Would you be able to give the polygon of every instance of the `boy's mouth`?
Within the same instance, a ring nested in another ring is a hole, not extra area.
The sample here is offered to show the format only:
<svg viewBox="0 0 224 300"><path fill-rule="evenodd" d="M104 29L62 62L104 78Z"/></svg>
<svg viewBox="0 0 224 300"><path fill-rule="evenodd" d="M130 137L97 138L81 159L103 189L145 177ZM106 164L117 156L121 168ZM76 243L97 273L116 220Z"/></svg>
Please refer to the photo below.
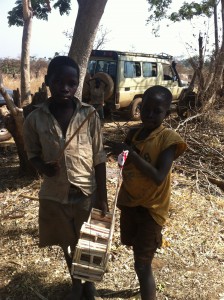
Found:
<svg viewBox="0 0 224 300"><path fill-rule="evenodd" d="M71 99L71 96L66 94L59 94L58 97L62 99L66 99L64 100L68 99Z"/></svg>

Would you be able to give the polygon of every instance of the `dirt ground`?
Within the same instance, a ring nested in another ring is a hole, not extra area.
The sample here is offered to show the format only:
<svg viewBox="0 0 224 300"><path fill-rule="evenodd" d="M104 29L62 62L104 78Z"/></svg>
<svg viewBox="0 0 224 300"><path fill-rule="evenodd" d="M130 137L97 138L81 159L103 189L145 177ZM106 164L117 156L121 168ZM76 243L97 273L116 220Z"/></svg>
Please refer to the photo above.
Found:
<svg viewBox="0 0 224 300"><path fill-rule="evenodd" d="M153 264L153 268L157 286L157 300L181 300L224 300L224 209L224 194L222 190L210 181L210 177L223 181L224 177L223 167L224 159L224 118L222 112L217 111L203 121L196 118L190 121L181 123L173 117L166 121L166 125L174 128L184 137L188 144L188 151L175 162L172 175L172 194L170 211L168 221L163 231L163 245L156 255ZM6 150L0 149L0 202L1 216L0 225L1 245L0 268L0 300L7 300L25 299L30 300L56 300L63 299L70 289L70 280L61 250L57 247L51 247L43 249L38 249L38 229L37 225L38 207L37 195L41 179L34 180L18 175L18 159L15 147ZM140 299L138 295L139 287L134 271L132 253L131 249L121 245L119 238L119 211L116 209L116 223L108 270L105 274L102 282L96 284L102 299ZM103 130L105 139L122 140L129 126L135 123L118 119L106 122ZM110 208L112 208L116 189L118 168L116 158L108 153L107 170L107 183Z"/></svg>

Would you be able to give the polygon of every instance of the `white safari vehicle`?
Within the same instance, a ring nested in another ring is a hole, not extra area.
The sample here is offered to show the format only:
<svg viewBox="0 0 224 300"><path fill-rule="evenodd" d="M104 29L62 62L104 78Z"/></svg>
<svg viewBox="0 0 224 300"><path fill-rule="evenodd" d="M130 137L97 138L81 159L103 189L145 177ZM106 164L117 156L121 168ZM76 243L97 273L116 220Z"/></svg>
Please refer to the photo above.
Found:
<svg viewBox="0 0 224 300"><path fill-rule="evenodd" d="M109 108L111 110L125 110L128 114L129 119L138 120L140 116L140 107L144 91L148 88L155 85L161 85L168 88L171 92L173 96L173 102L172 104L176 106L178 114L183 115L190 103L194 102L195 94L188 91L188 87L182 83L178 74L175 68L175 62L172 61L172 56L164 54L159 55L139 53L124 52L105 50L93 50L89 60L86 79L84 86L83 100L88 102L87 81L91 78L96 78L98 77L105 81L109 85L108 92L105 96L105 108Z"/></svg>

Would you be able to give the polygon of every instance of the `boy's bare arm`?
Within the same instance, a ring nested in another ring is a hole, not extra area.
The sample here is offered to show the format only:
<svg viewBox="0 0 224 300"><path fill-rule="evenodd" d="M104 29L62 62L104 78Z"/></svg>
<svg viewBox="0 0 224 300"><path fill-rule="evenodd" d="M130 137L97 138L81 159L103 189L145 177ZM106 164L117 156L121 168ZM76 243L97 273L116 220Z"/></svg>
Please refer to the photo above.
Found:
<svg viewBox="0 0 224 300"><path fill-rule="evenodd" d="M125 143L120 143L108 141L106 144L112 148L114 153L118 155L119 154L124 150L129 150L129 153L127 161L131 161L144 175L148 176L158 185L160 185L163 181L167 175L171 167L174 160L175 156L176 145L173 145L164 150L158 157L156 166L153 166L139 155L132 147Z"/></svg>
<svg viewBox="0 0 224 300"><path fill-rule="evenodd" d="M95 175L97 186L97 191L98 191L97 195L98 197L94 206L94 207L99 209L102 210L104 216L108 210L107 194L106 183L106 164L104 163L102 163L95 166Z"/></svg>
<svg viewBox="0 0 224 300"><path fill-rule="evenodd" d="M172 164L175 158L175 155L176 145L172 145L166 149L159 155L156 166L153 166L134 151L130 151L129 156L129 158L132 162L144 175L149 176L158 186L162 183L169 172L172 166Z"/></svg>
<svg viewBox="0 0 224 300"><path fill-rule="evenodd" d="M127 145L131 145L131 142L134 135L137 131L139 128L140 127L133 127L135 128L131 128L128 132L126 138L125 136L125 141L124 141Z"/></svg>

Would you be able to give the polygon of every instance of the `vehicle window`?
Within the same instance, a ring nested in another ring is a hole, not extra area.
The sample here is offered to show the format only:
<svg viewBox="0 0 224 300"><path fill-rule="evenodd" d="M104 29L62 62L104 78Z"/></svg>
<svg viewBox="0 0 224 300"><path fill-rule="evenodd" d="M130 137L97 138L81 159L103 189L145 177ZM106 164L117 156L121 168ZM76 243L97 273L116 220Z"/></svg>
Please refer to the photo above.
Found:
<svg viewBox="0 0 224 300"><path fill-rule="evenodd" d="M102 61L97 61L96 68L95 69L95 73L99 72L103 72L104 70L104 62Z"/></svg>
<svg viewBox="0 0 224 300"><path fill-rule="evenodd" d="M129 78L140 77L141 75L141 67L140 62L125 61L124 64L124 76L125 78Z"/></svg>
<svg viewBox="0 0 224 300"><path fill-rule="evenodd" d="M107 72L110 76L115 77L116 77L116 73L117 63L115 62L109 62L108 68L108 72Z"/></svg>
<svg viewBox="0 0 224 300"><path fill-rule="evenodd" d="M116 77L116 63L115 61L111 61L95 60L90 60L88 66L88 71L91 75L92 77L95 73L99 72L103 72L107 73L113 77Z"/></svg>
<svg viewBox="0 0 224 300"><path fill-rule="evenodd" d="M91 60L90 62L89 60L87 71L88 69L88 74L89 72L92 77L95 73L96 60Z"/></svg>
<svg viewBox="0 0 224 300"><path fill-rule="evenodd" d="M162 64L163 68L163 69L164 80L173 80L175 75L174 75L170 66L171 65Z"/></svg>
<svg viewBox="0 0 224 300"><path fill-rule="evenodd" d="M157 77L157 64L155 63L147 62L143 62L142 66L143 70L143 76L146 77Z"/></svg>

